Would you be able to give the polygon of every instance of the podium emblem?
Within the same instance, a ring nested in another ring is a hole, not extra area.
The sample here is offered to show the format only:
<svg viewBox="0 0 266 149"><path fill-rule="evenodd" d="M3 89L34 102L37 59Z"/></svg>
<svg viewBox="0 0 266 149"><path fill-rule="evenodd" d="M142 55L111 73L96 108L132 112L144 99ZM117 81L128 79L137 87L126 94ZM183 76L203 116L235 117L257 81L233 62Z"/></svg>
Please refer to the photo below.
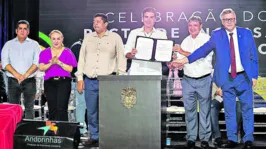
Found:
<svg viewBox="0 0 266 149"><path fill-rule="evenodd" d="M133 108L136 103L137 100L136 95L136 89L134 88L124 88L126 89L122 89L121 96L121 101L122 105L126 107L128 109L129 109Z"/></svg>

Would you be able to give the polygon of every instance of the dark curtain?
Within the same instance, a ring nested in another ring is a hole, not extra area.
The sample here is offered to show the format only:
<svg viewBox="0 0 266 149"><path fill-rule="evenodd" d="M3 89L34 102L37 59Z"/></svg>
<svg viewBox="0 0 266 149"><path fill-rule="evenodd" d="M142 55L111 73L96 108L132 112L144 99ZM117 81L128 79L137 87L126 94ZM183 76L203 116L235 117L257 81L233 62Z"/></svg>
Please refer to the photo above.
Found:
<svg viewBox="0 0 266 149"><path fill-rule="evenodd" d="M1 0L0 8L1 10L1 22L0 27L1 31L0 38L0 48L2 49L3 46L6 41L12 39L14 36L14 32L13 27L14 29L14 24L12 12L13 0Z"/></svg>

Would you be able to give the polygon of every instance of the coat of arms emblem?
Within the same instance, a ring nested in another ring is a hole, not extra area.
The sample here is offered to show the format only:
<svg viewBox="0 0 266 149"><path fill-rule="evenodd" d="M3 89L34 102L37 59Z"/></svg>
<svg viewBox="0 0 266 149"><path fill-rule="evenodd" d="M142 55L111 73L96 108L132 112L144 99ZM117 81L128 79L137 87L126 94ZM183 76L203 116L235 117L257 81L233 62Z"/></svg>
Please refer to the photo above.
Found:
<svg viewBox="0 0 266 149"><path fill-rule="evenodd" d="M129 109L133 108L133 107L136 103L137 99L136 98L136 89L134 88L126 88L122 90L121 95L121 104L127 108Z"/></svg>

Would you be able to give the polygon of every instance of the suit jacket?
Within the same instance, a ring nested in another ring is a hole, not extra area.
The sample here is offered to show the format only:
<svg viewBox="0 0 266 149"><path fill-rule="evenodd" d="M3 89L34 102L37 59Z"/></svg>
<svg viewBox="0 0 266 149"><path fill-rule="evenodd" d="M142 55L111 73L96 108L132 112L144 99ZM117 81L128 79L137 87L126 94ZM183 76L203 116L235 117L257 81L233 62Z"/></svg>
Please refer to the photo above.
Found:
<svg viewBox="0 0 266 149"><path fill-rule="evenodd" d="M216 86L221 87L223 85L228 81L228 74L231 62L230 55L230 46L229 42L228 37L224 28L219 28L221 29L214 30L212 33L210 40L190 55L188 57L189 63L191 63L203 57L206 57L214 48L215 57L216 55L216 60L214 68L214 74L216 79L213 81L218 85ZM253 36L250 30L243 28L237 27L237 35L238 39L239 51L241 62L242 65L250 81L253 79L251 78L257 79L258 77L258 60L257 49L254 40Z"/></svg>

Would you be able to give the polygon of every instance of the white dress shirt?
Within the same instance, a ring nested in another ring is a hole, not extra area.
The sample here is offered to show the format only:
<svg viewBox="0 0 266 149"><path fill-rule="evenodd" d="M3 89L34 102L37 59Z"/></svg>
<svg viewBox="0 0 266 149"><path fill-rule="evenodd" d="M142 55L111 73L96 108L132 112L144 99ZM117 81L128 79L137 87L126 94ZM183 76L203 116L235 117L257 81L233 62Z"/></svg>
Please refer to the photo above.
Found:
<svg viewBox="0 0 266 149"><path fill-rule="evenodd" d="M239 52L238 37L236 27L233 31L232 34L233 33L232 37L233 35L234 46L235 54L236 66L236 70L237 72L241 72L245 70L244 69L241 63L240 55ZM230 45L230 37L229 33L230 33L232 32L229 32L226 30L229 42ZM231 72L231 66L230 64L229 72Z"/></svg>
<svg viewBox="0 0 266 149"><path fill-rule="evenodd" d="M184 74L187 76L195 78L201 77L205 75L210 74L212 71L212 60L213 52L211 52L204 58L202 58L190 64L185 64L183 70L184 68ZM201 33L201 31L195 39L190 35L186 37L183 41L181 45L181 48L186 51L192 53L197 49L207 42L209 40L210 36L204 33ZM184 56L178 53L177 54L177 58L179 59L184 57Z"/></svg>
<svg viewBox="0 0 266 149"><path fill-rule="evenodd" d="M129 71L129 75L162 75L162 66L161 62L154 62L138 60L133 59ZM142 28L138 28L131 31L128 38L127 42L125 46L125 50L124 54L126 55L127 53L132 51L132 48L135 48L136 37L139 36L155 38L160 39L167 39L166 33L157 29L153 28L153 29L149 34L145 33L144 28L143 26Z"/></svg>

